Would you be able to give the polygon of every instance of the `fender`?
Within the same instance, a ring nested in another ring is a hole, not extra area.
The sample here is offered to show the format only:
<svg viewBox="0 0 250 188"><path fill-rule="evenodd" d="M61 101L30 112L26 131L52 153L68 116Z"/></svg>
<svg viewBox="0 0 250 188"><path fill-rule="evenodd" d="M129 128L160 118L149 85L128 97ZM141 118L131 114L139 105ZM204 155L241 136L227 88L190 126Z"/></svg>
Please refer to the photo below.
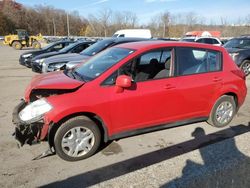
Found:
<svg viewBox="0 0 250 188"><path fill-rule="evenodd" d="M226 94L233 93L237 98L237 102L239 98L237 87L233 85L232 85L229 87L225 87L225 84L221 89L217 94L218 95L214 95L208 108L209 109L209 113L210 113L216 101L222 96ZM239 105L239 101L236 105L238 106Z"/></svg>
<svg viewBox="0 0 250 188"><path fill-rule="evenodd" d="M66 120L72 117L80 115L84 115L94 120L97 120L101 123L97 126L101 126L104 132L104 141L106 142L109 140L110 130L108 125L110 125L110 121L107 119L105 119L101 118L106 116L104 115L103 115L91 109L86 108L82 107L76 107L78 108L73 108L67 109L63 111L57 112L47 113L44 118L47 121L45 122L49 122L50 125L47 130L43 132L49 132L53 125L59 125Z"/></svg>

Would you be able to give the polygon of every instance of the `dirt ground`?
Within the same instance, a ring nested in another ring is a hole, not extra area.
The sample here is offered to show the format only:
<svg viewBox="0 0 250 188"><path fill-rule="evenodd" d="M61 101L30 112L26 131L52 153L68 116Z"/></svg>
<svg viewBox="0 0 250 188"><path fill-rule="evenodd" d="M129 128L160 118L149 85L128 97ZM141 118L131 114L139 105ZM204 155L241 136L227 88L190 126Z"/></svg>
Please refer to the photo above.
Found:
<svg viewBox="0 0 250 188"><path fill-rule="evenodd" d="M225 139L240 135L250 130L238 131L237 127L249 125L250 119L250 96L249 92L244 104L233 121L231 122L230 126L223 129L214 128L205 123L199 123L147 134L124 139L112 143L95 155L85 160L77 162L65 162L55 155L38 160L32 160L47 149L47 144L43 143L32 146L25 146L18 149L15 141L12 135L14 127L11 121L13 108L18 104L24 93L25 88L35 74L29 69L18 64L19 55L27 50L17 51L7 46L0 45L0 148L0 187L38 187L42 186L47 187L69 187L68 179L71 179L70 187L82 187L93 186L102 187L101 183L126 175L141 169L146 169L153 165L163 161L167 161L171 159L171 164L178 166L178 162L174 157L180 156L186 153L202 147L203 139L193 141L193 134L197 127L205 131L206 145L221 141ZM175 170L169 168L161 172L169 176L167 180L171 181L176 178L181 174L181 170ZM133 181L123 184L118 180L105 186L112 187L141 187L135 185ZM140 176L141 180L146 180L150 181L152 177L145 174ZM248 89L250 86L250 76L247 80ZM195 160L195 156L190 155L189 158Z"/></svg>

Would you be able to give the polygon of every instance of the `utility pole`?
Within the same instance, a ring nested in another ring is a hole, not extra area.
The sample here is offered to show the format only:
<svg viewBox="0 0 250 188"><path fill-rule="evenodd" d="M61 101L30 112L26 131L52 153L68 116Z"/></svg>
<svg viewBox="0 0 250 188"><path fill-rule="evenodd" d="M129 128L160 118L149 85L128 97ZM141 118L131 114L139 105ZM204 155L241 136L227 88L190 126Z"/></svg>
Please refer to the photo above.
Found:
<svg viewBox="0 0 250 188"><path fill-rule="evenodd" d="M67 14L67 34L69 39L70 34L69 29L69 22L68 11Z"/></svg>
<svg viewBox="0 0 250 188"><path fill-rule="evenodd" d="M53 19L53 24L54 36L56 36L56 28L54 18Z"/></svg>

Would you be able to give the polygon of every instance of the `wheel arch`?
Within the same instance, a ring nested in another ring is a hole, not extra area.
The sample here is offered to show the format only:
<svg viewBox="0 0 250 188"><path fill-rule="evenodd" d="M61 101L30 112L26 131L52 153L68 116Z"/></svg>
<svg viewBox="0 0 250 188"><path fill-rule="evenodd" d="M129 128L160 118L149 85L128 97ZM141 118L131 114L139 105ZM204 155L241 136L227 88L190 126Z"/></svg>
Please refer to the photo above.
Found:
<svg viewBox="0 0 250 188"><path fill-rule="evenodd" d="M236 88L234 88L229 89L228 87L227 91L224 87L224 90L220 92L216 95L213 98L213 99L210 104L208 109L208 113L210 113L214 105L219 98L225 95L230 96L232 96L234 98L237 109L238 111L239 107L239 102L238 100L239 98L235 89Z"/></svg>
<svg viewBox="0 0 250 188"><path fill-rule="evenodd" d="M22 43L18 40L14 40L10 43L11 45L12 46L14 42L19 42L20 44Z"/></svg>
<svg viewBox="0 0 250 188"><path fill-rule="evenodd" d="M94 122L95 122L99 129L101 133L101 141L107 142L109 139L108 134L108 130L106 125L102 119L97 114L89 112L80 112L76 113L70 114L64 117L57 122L55 123L51 123L49 128L47 138L48 138L48 142L50 147L54 147L54 137L56 133L56 132L61 125L68 120L74 117L79 116L85 116L92 120Z"/></svg>
<svg viewBox="0 0 250 188"><path fill-rule="evenodd" d="M234 92L229 92L225 93L222 95L221 96L225 95L230 96L232 96L233 97L235 102L236 107L237 111L239 106L238 101L238 97L236 93Z"/></svg>

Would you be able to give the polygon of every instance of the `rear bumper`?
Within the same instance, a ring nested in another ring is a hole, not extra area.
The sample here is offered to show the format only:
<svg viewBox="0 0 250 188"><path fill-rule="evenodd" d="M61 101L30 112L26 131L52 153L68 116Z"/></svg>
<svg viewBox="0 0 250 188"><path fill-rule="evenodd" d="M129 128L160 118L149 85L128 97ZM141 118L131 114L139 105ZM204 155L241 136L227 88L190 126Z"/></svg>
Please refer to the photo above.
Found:
<svg viewBox="0 0 250 188"><path fill-rule="evenodd" d="M14 134L15 138L21 147L22 146L25 144L27 144L31 145L40 141L41 131L44 123L39 121L40 122L30 123L31 124L21 121L18 115L19 113L27 104L23 99L21 102L21 103L16 106L13 112L12 116L12 121L15 126L15 130Z"/></svg>

